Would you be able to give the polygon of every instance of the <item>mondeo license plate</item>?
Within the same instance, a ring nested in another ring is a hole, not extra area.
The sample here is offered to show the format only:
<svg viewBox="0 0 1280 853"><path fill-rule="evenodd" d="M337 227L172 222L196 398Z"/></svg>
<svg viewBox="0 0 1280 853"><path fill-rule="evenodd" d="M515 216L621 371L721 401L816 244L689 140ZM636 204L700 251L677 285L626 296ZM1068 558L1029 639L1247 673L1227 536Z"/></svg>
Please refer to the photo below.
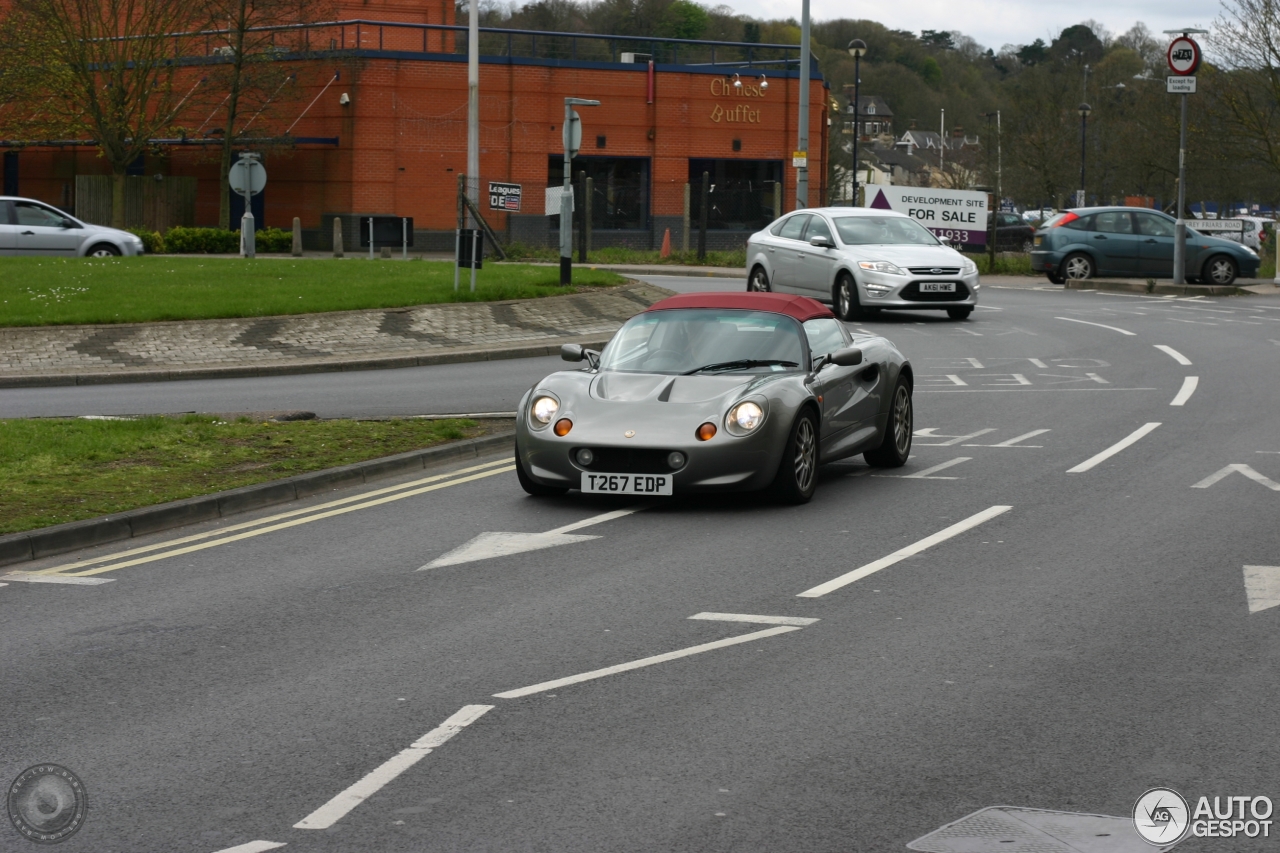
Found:
<svg viewBox="0 0 1280 853"><path fill-rule="evenodd" d="M657 495L672 496L673 478L669 475L631 474L600 474L583 472L581 476L581 491L585 493L600 493L634 495Z"/></svg>
<svg viewBox="0 0 1280 853"><path fill-rule="evenodd" d="M919 284L920 292L927 293L953 293L957 290L954 282L923 282Z"/></svg>

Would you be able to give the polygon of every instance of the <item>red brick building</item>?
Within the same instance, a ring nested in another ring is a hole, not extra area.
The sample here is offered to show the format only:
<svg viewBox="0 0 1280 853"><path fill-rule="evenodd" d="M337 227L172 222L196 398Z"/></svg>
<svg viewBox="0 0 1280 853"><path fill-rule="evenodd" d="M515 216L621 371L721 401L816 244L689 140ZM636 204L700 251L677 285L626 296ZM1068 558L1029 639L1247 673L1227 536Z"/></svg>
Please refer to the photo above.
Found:
<svg viewBox="0 0 1280 853"><path fill-rule="evenodd" d="M742 236L776 217L774 183L782 183L783 210L796 208L796 175L791 156L796 144L800 66L798 47L487 30L482 33L480 68L481 206L490 225L509 239L554 245L559 218L544 215L544 188L561 185L564 97L598 99L600 107L580 107L584 141L572 169L592 176L593 245L657 246L668 227L677 241L683 220L685 184L693 182L692 204L696 223L701 174L708 171L713 188L708 214L711 244L741 245ZM328 248L332 217L344 217L347 247L354 247L350 218L371 214L414 217L417 250L452 249L458 175L466 169L467 127L466 30L453 25L453 0L388 0L341 5L347 21L289 31L295 45L301 31L309 52L282 55L277 61L294 64L299 72L292 91L253 129L264 137L244 148L262 151L269 179L254 205L260 223L287 229L300 216L308 245ZM76 189L78 176L108 173L93 147L65 139L54 145L9 147L4 155L4 192L40 199L85 214ZM217 115L183 117L190 131L183 139L163 140L133 171L154 179L195 178L194 207L184 215L196 225L216 225L219 205L217 139L207 132L221 123ZM811 61L809 205L825 199L828 92ZM519 211L489 211L488 181L518 184L522 189ZM217 61L217 37L209 41L209 57L193 57L193 63ZM234 199L233 222L242 212Z"/></svg>

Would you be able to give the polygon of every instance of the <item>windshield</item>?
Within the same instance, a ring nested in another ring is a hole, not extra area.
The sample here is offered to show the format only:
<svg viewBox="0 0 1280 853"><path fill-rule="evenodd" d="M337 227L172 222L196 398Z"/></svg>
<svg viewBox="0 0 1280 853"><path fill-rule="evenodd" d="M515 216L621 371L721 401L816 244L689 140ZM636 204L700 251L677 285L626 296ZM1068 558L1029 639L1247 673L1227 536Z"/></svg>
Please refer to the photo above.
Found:
<svg viewBox="0 0 1280 853"><path fill-rule="evenodd" d="M675 374L690 374L704 370L708 373L771 372L793 370L803 363L804 350L800 323L789 317L775 313L730 309L674 309L642 313L629 320L603 350L600 371Z"/></svg>
<svg viewBox="0 0 1280 853"><path fill-rule="evenodd" d="M847 245L939 245L939 241L925 228L912 219L904 217L876 216L847 216L834 219L837 230L843 243Z"/></svg>

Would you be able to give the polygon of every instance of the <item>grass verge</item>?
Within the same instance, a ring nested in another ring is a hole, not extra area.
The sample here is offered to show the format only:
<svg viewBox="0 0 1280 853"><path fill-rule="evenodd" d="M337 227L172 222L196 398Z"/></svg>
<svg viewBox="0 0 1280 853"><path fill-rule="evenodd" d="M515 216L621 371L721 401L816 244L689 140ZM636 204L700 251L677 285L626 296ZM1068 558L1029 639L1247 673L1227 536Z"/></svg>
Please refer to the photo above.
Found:
<svg viewBox="0 0 1280 853"><path fill-rule="evenodd" d="M470 420L415 420L360 421L348 420L256 422L244 417L228 422L212 416L192 415L180 417L151 416L132 420L43 419L0 420L0 533L11 533L129 510L414 450L449 441L482 435L486 428Z"/></svg>
<svg viewBox="0 0 1280 853"><path fill-rule="evenodd" d="M453 290L454 266L448 262L371 262L364 260L181 257L101 258L0 258L0 326L116 323L265 316L397 307L437 303L533 298L574 293L580 286L613 286L625 279L607 271L574 268L572 287L559 287L557 269L528 265L489 265L478 272L476 293L469 291L469 274L464 269L458 293Z"/></svg>
<svg viewBox="0 0 1280 853"><path fill-rule="evenodd" d="M615 247L593 249L589 254L588 264L658 265L711 266L719 267L744 268L746 261L745 247L732 251L707 251L705 259L699 261L696 251L685 252L673 251L670 256L663 258L658 250L639 250ZM559 261L559 248L534 247L522 244L514 244L506 248L509 259L520 260ZM577 262L577 250L575 246L575 270Z"/></svg>
<svg viewBox="0 0 1280 853"><path fill-rule="evenodd" d="M1040 274L1032 269L1030 255L1019 253L996 253L993 267L990 255L984 254L965 254L977 265L980 274L1011 275L1017 275L1034 276Z"/></svg>

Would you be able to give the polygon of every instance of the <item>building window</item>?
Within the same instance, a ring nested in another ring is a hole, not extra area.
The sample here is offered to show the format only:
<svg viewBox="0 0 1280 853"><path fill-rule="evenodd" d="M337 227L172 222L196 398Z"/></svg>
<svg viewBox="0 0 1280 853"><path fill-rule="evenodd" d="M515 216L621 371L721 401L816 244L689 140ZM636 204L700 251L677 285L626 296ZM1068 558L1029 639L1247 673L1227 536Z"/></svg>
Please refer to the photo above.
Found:
<svg viewBox="0 0 1280 853"><path fill-rule="evenodd" d="M783 162L773 160L713 159L690 159L689 164L689 179L691 186L691 219L699 223L701 216L701 189L703 172L708 173L711 186L707 219L709 229L754 231L762 228L782 214L774 209L774 185L782 180Z"/></svg>
<svg viewBox="0 0 1280 853"><path fill-rule="evenodd" d="M19 152L10 151L3 154L3 194L10 196L19 196Z"/></svg>
<svg viewBox="0 0 1280 853"><path fill-rule="evenodd" d="M580 156L572 160L571 166L576 206L582 205L580 172L584 172L593 182L592 214L592 228L600 230L640 230L649 228L649 208L650 162L648 158L630 158L587 156ZM563 156L549 155L548 186L563 186ZM552 228L559 228L559 217L554 216L550 218Z"/></svg>

